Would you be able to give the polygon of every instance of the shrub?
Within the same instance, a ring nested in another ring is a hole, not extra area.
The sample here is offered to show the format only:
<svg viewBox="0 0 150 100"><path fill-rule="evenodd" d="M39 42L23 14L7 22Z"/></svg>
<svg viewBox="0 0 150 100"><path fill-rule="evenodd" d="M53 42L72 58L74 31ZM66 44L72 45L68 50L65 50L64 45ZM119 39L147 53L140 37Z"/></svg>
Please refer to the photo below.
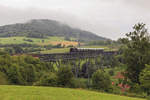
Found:
<svg viewBox="0 0 150 100"><path fill-rule="evenodd" d="M12 84L18 84L16 85L21 84L21 85L24 84L24 82L20 72L19 71L19 66L15 64L13 64L8 70L8 78Z"/></svg>
<svg viewBox="0 0 150 100"><path fill-rule="evenodd" d="M150 96L147 96L147 100L150 100Z"/></svg>
<svg viewBox="0 0 150 100"><path fill-rule="evenodd" d="M9 84L9 83L5 74L1 72L0 73L0 85L5 85Z"/></svg>
<svg viewBox="0 0 150 100"><path fill-rule="evenodd" d="M142 98L146 98L146 94L144 93L139 94L135 93L131 93L130 92L126 93L127 95L127 96L131 97Z"/></svg>
<svg viewBox="0 0 150 100"><path fill-rule="evenodd" d="M60 43L61 44L54 45L53 48L62 48L62 44Z"/></svg>
<svg viewBox="0 0 150 100"><path fill-rule="evenodd" d="M30 56L12 56L5 54L1 53L3 54L0 54L0 72L4 73L8 80L9 80L10 84L23 85L31 85L36 81L44 74L42 73L49 70L50 71L54 70L53 69L52 66L48 63L42 62L38 59L34 58Z"/></svg>
<svg viewBox="0 0 150 100"><path fill-rule="evenodd" d="M72 45L68 45L67 48L71 48L75 46Z"/></svg>
<svg viewBox="0 0 150 100"><path fill-rule="evenodd" d="M150 94L150 65L146 65L145 69L143 69L143 70L140 74L139 78L141 85L144 89L145 93L146 91L149 96Z"/></svg>
<svg viewBox="0 0 150 100"><path fill-rule="evenodd" d="M25 85L32 85L34 81L35 82L37 78L37 77L35 69L35 66L31 64L26 64L26 66L18 68L20 69L21 77L22 75L24 82L25 80Z"/></svg>
<svg viewBox="0 0 150 100"><path fill-rule="evenodd" d="M110 76L113 76L114 74L114 70L110 70L109 73Z"/></svg>
<svg viewBox="0 0 150 100"><path fill-rule="evenodd" d="M33 42L33 40L29 39L23 39L24 41Z"/></svg>
<svg viewBox="0 0 150 100"><path fill-rule="evenodd" d="M72 82L73 76L73 75L72 71L70 67L63 67L59 68L57 75L58 75L58 84L61 86L70 86Z"/></svg>
<svg viewBox="0 0 150 100"><path fill-rule="evenodd" d="M42 76L39 81L34 84L34 85L43 86L57 86L57 75L55 73L49 72L51 73L47 73Z"/></svg>
<svg viewBox="0 0 150 100"><path fill-rule="evenodd" d="M141 94L142 90L140 85L138 84L132 84L130 90L130 92L137 93L137 94Z"/></svg>
<svg viewBox="0 0 150 100"><path fill-rule="evenodd" d="M77 78L73 78L71 82L71 88L87 88L88 87L87 84L87 80L85 79Z"/></svg>
<svg viewBox="0 0 150 100"><path fill-rule="evenodd" d="M112 93L120 95L122 92L120 88L121 87L115 86L110 87L112 88ZM110 90L109 92L111 92Z"/></svg>
<svg viewBox="0 0 150 100"><path fill-rule="evenodd" d="M108 90L111 86L111 81L109 75L103 71L99 70L97 70L92 76L92 80L93 88L96 89L104 91L108 91Z"/></svg>

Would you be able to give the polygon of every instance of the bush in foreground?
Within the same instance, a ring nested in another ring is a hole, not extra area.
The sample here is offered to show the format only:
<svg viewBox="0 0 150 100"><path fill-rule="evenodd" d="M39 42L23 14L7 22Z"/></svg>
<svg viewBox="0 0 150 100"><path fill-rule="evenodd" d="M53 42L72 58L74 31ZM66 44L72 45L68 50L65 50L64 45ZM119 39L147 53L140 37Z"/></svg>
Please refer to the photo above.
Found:
<svg viewBox="0 0 150 100"><path fill-rule="evenodd" d="M111 82L110 78L108 74L101 70L97 70L92 76L92 80L93 88L96 89L104 91L108 91L111 86Z"/></svg>
<svg viewBox="0 0 150 100"><path fill-rule="evenodd" d="M57 75L55 73L49 72L51 73L47 73L42 76L39 81L34 84L34 85L41 86L57 86Z"/></svg>
<svg viewBox="0 0 150 100"><path fill-rule="evenodd" d="M5 74L1 72L0 73L0 85L4 85L9 84L8 80Z"/></svg>
<svg viewBox="0 0 150 100"><path fill-rule="evenodd" d="M146 65L145 69L140 73L140 77L139 78L141 85L146 93L148 94L146 95L150 95L150 65Z"/></svg>
<svg viewBox="0 0 150 100"><path fill-rule="evenodd" d="M73 78L73 74L71 68L69 67L60 67L57 73L58 79L58 85L61 86L70 87L72 83Z"/></svg>

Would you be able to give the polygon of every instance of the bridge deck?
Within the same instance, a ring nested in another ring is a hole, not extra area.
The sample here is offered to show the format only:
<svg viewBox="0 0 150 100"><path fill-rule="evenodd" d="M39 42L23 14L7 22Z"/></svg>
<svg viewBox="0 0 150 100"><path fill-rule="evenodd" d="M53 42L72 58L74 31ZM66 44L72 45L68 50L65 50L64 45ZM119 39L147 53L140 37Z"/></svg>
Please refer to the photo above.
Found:
<svg viewBox="0 0 150 100"><path fill-rule="evenodd" d="M35 56L37 56L43 61L49 62L52 61L56 61L62 59L62 60L66 60L81 59L90 58L94 58L98 57L102 55L113 55L117 53L117 52L112 51L109 51L105 52L79 52L67 53L63 53L49 54L39 54Z"/></svg>

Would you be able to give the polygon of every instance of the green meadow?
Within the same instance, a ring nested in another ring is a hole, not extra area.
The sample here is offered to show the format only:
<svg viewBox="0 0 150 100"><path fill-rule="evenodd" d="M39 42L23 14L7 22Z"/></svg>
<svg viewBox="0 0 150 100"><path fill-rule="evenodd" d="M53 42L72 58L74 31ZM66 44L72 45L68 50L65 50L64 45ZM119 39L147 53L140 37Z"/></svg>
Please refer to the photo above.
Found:
<svg viewBox="0 0 150 100"><path fill-rule="evenodd" d="M65 53L69 52L69 48L53 48L55 49L41 51L40 53L45 54L60 53Z"/></svg>
<svg viewBox="0 0 150 100"><path fill-rule="evenodd" d="M0 88L0 100L146 100L144 99L138 98L134 98L122 96L116 95L108 94L97 92L90 91L79 89L70 89L66 88L48 87L43 87L25 86L13 86L1 85Z"/></svg>
<svg viewBox="0 0 150 100"><path fill-rule="evenodd" d="M44 40L44 43L47 43L54 41L60 41L58 42L65 41L64 38L65 37L56 37L52 36L54 37L43 38L45 39L35 38L21 37L10 37L2 38L1 36L0 41L0 43L3 44L20 44L25 43L34 44L38 44L43 43L42 41ZM23 39L29 39L33 41L33 42L26 41Z"/></svg>

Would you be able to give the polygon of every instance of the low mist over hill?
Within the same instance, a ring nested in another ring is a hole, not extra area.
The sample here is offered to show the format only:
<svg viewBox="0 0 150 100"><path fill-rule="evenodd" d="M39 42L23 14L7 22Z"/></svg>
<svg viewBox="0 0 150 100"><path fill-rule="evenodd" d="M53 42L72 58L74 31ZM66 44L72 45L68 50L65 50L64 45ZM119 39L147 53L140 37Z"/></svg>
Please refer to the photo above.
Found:
<svg viewBox="0 0 150 100"><path fill-rule="evenodd" d="M61 37L76 38L83 41L101 40L107 40L107 39L96 35L93 33L86 31L74 28L71 27L65 24L52 20L45 19L41 19L39 20L32 20L26 23L21 23L8 25L2 26L0 28L0 37L5 37L20 36L24 36L38 38L46 38L48 36L59 36Z"/></svg>

